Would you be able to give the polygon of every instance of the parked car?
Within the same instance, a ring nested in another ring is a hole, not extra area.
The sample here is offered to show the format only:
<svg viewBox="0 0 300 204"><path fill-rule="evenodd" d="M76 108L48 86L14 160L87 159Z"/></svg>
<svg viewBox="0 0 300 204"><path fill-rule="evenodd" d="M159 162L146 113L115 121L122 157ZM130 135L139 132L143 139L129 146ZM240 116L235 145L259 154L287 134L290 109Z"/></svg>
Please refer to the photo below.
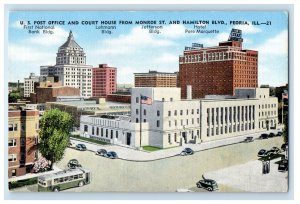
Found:
<svg viewBox="0 0 300 204"><path fill-rule="evenodd" d="M268 139L268 134L263 133L265 134L261 134L260 138L263 139Z"/></svg>
<svg viewBox="0 0 300 204"><path fill-rule="evenodd" d="M218 190L218 186L215 180L203 178L205 177L202 175L203 180L199 180L196 184L197 187L199 188L203 188L209 191L214 191Z"/></svg>
<svg viewBox="0 0 300 204"><path fill-rule="evenodd" d="M75 148L76 150L85 151L86 149L86 148L85 144L77 144Z"/></svg>
<svg viewBox="0 0 300 204"><path fill-rule="evenodd" d="M282 136L283 134L284 133L280 131L275 135L278 136Z"/></svg>
<svg viewBox="0 0 300 204"><path fill-rule="evenodd" d="M268 156L268 151L264 149L261 149L258 153L257 157L258 156L259 157L263 157Z"/></svg>
<svg viewBox="0 0 300 204"><path fill-rule="evenodd" d="M111 152L107 152L104 156L111 159L117 159L118 157L117 153L113 151L109 151Z"/></svg>
<svg viewBox="0 0 300 204"><path fill-rule="evenodd" d="M275 136L276 135L272 132L271 132L268 137L271 138Z"/></svg>
<svg viewBox="0 0 300 204"><path fill-rule="evenodd" d="M253 142L254 141L253 137L246 137L244 141L244 142L248 143L249 142Z"/></svg>
<svg viewBox="0 0 300 204"><path fill-rule="evenodd" d="M82 167L82 165L80 165L77 159L72 159L68 162L68 166L67 164L68 168L73 169L77 168L78 167Z"/></svg>
<svg viewBox="0 0 300 204"><path fill-rule="evenodd" d="M195 152L190 148L186 148L179 154L183 156L187 155L191 155Z"/></svg>
<svg viewBox="0 0 300 204"><path fill-rule="evenodd" d="M283 145L282 143L281 149L282 151L286 151L286 150L288 146L287 142L286 144L285 142Z"/></svg>
<svg viewBox="0 0 300 204"><path fill-rule="evenodd" d="M273 153L271 154L276 154L280 153L280 149L276 147L272 147L268 152Z"/></svg>
<svg viewBox="0 0 300 204"><path fill-rule="evenodd" d="M98 149L95 153L96 155L103 156L108 153L107 152L105 149Z"/></svg>
<svg viewBox="0 0 300 204"><path fill-rule="evenodd" d="M278 170L279 172L283 172L288 171L288 160L284 159L283 161L282 159L278 166Z"/></svg>

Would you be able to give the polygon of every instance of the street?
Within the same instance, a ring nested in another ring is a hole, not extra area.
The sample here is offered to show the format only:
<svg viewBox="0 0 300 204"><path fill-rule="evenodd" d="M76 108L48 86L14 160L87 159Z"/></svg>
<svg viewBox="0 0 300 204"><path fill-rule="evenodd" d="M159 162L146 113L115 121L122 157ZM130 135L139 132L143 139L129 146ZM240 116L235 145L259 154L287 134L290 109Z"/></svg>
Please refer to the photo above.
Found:
<svg viewBox="0 0 300 204"><path fill-rule="evenodd" d="M219 192L279 192L286 191L287 187L287 173L283 173L277 172L277 164L272 163L270 175L262 175L261 168L261 161L257 160L257 152L261 149L269 149L274 146L280 147L282 143L282 137L276 137L263 140L258 140L248 143L241 143L210 149L201 151L189 156L178 156L154 161L138 162L122 160L118 159L114 160L95 155L95 153L90 151L78 151L74 149L68 148L63 159L57 165L57 167L63 169L67 168L67 164L70 159L76 158L84 168L91 170L92 174L92 179L91 184L66 190L63 192L176 192L177 189L188 189L199 192L205 192L206 190L196 188L196 182L200 180L203 174L207 178L216 180L219 186ZM283 186L281 188L273 182L278 182L278 179ZM24 191L35 191L36 188L32 187ZM263 188L259 186L261 181L265 184ZM244 183L244 185L239 185L239 183Z"/></svg>

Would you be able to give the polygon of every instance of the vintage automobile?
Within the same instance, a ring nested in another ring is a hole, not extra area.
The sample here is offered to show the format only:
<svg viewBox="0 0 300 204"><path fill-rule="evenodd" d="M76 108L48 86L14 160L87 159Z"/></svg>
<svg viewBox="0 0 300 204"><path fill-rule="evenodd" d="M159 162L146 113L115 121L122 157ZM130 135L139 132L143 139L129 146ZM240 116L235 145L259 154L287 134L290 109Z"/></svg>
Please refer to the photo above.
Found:
<svg viewBox="0 0 300 204"><path fill-rule="evenodd" d="M284 159L285 160L281 160L278 166L278 171L280 172L284 172L288 171L288 160Z"/></svg>
<svg viewBox="0 0 300 204"><path fill-rule="evenodd" d="M111 152L108 152L103 156L111 159L117 159L118 157L117 153L113 151L109 151Z"/></svg>
<svg viewBox="0 0 300 204"><path fill-rule="evenodd" d="M77 144L75 148L77 150L81 151L85 151L86 149L86 148L85 144Z"/></svg>
<svg viewBox="0 0 300 204"><path fill-rule="evenodd" d="M253 137L249 137L251 136L247 137L244 139L244 142L248 143L249 142L253 142L254 141Z"/></svg>
<svg viewBox="0 0 300 204"><path fill-rule="evenodd" d="M207 179L202 175L203 180L199 180L196 184L197 187L199 188L203 188L209 191L215 191L219 190L218 187L218 186L215 180L209 179Z"/></svg>
<svg viewBox="0 0 300 204"><path fill-rule="evenodd" d="M68 168L73 169L77 168L78 167L82 167L82 165L80 165L77 159L72 159L68 162L68 166L67 164Z"/></svg>
<svg viewBox="0 0 300 204"><path fill-rule="evenodd" d="M191 155L195 152L190 148L186 148L179 154L183 156L187 155Z"/></svg>
<svg viewBox="0 0 300 204"><path fill-rule="evenodd" d="M106 153L107 155L107 151L104 149L99 149L94 153L97 155L101 156L105 156Z"/></svg>

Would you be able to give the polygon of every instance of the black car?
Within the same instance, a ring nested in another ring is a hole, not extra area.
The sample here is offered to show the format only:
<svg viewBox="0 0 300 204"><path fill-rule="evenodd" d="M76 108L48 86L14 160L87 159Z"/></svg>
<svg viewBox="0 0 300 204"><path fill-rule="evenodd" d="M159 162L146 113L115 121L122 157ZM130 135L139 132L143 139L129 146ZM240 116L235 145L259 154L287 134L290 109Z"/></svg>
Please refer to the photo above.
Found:
<svg viewBox="0 0 300 204"><path fill-rule="evenodd" d="M107 152L105 149L98 149L95 154L101 156L103 156L108 153Z"/></svg>
<svg viewBox="0 0 300 204"><path fill-rule="evenodd" d="M285 142L284 145L283 143L281 147L282 151L286 151L286 150L288 146L287 142L286 144Z"/></svg>
<svg viewBox="0 0 300 204"><path fill-rule="evenodd" d="M288 160L284 159L283 161L282 159L278 166L278 170L279 172L283 172L288 171Z"/></svg>
<svg viewBox="0 0 300 204"><path fill-rule="evenodd" d="M215 180L209 179L204 178L204 176L202 176L203 180L199 180L196 184L197 187L199 188L203 188L209 191L214 191L218 190L218 186Z"/></svg>
<svg viewBox="0 0 300 204"><path fill-rule="evenodd" d="M104 156L111 159L117 159L118 157L117 153L113 151L109 151L111 152L107 152Z"/></svg>
<svg viewBox="0 0 300 204"><path fill-rule="evenodd" d="M261 134L260 138L263 139L268 139L268 136L270 135L263 133L265 134Z"/></svg>
<svg viewBox="0 0 300 204"><path fill-rule="evenodd" d="M75 148L76 150L85 151L86 149L86 148L85 144L77 144Z"/></svg>
<svg viewBox="0 0 300 204"><path fill-rule="evenodd" d="M268 152L272 154L276 154L280 153L280 149L276 147L272 147Z"/></svg>
<svg viewBox="0 0 300 204"><path fill-rule="evenodd" d="M186 148L179 154L183 156L187 155L191 155L195 152L190 148Z"/></svg>
<svg viewBox="0 0 300 204"><path fill-rule="evenodd" d="M259 151L257 156L260 157L265 157L269 155L267 150L263 149L262 149Z"/></svg>
<svg viewBox="0 0 300 204"><path fill-rule="evenodd" d="M82 167L79 163L77 159L72 159L68 162L68 166L67 164L68 168L73 169L74 169L78 167Z"/></svg>
<svg viewBox="0 0 300 204"><path fill-rule="evenodd" d="M271 132L268 137L271 138L275 136L275 134Z"/></svg>
<svg viewBox="0 0 300 204"><path fill-rule="evenodd" d="M254 142L253 137L246 137L244 141L244 142L248 143L249 142L253 142L253 140Z"/></svg>
<svg viewBox="0 0 300 204"><path fill-rule="evenodd" d="M275 135L278 136L282 136L283 134L284 133L280 131Z"/></svg>

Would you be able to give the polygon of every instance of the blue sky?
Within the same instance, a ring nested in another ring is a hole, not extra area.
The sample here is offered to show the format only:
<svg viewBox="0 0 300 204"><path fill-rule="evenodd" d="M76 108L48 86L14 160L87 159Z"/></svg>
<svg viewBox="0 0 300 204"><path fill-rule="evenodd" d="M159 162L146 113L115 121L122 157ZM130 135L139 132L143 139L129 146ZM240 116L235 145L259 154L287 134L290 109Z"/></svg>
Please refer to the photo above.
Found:
<svg viewBox="0 0 300 204"><path fill-rule="evenodd" d="M87 58L87 64L96 67L100 64L104 63L118 68L118 83L133 83L133 72L147 72L151 70L173 72L179 70L178 57L183 54L184 46L190 46L194 42L201 43L205 46L217 46L219 41L226 41L232 28L242 29L244 41L243 49L253 49L259 51L259 74L258 81L259 85L266 84L273 86L285 85L288 81L288 14L283 12L127 12L123 11L119 12L56 12L11 12L9 18L8 37L9 41L8 58L8 81L23 81L31 71L39 75L39 66L44 65L54 65L58 47L66 41L69 31L72 30L76 41L85 51ZM139 25L121 25L117 23L117 29L110 35L101 33L99 29L95 29L95 25L81 25L82 20L87 21L100 21L141 20L166 20L161 34L150 33ZM79 21L79 25L61 25L55 26L54 35L44 34L31 34L20 26L20 21L66 21ZM207 30L217 29L219 34L195 34L185 33L185 29L190 29L194 26L181 24L173 25L167 24L170 20L174 21L193 20L208 20ZM257 26L249 25L242 26L230 25L230 21L256 21L263 22L270 21L272 25L261 25ZM223 21L228 25L211 25L211 20Z"/></svg>

